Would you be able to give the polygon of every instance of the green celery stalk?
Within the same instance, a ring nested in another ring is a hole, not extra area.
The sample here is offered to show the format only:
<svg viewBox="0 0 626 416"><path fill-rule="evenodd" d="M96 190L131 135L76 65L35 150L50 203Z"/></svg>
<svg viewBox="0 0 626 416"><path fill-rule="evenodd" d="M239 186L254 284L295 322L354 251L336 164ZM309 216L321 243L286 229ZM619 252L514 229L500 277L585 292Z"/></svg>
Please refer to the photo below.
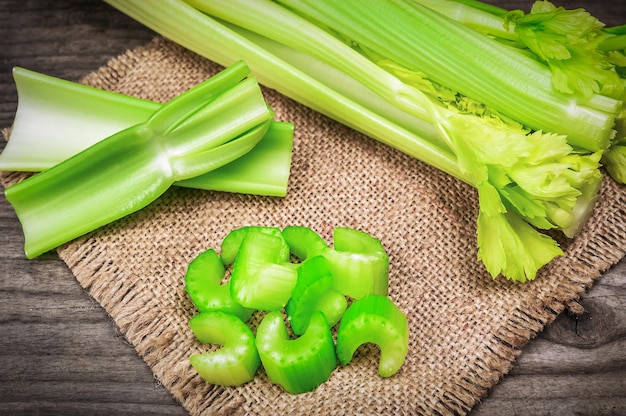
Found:
<svg viewBox="0 0 626 416"><path fill-rule="evenodd" d="M240 59L246 62L259 82L323 114L409 154L420 155L420 159L455 177L463 178L463 173L459 171L453 155L448 152L442 151L441 147L400 126L368 108L361 105L360 100L354 100L328 87L314 77L262 48L239 33L196 9L181 0L164 0L159 3L159 9L146 2L137 0L104 0L109 4L160 34L196 53L222 65L227 66ZM204 40L211 39L211 43ZM368 122L362 123L365 118Z"/></svg>
<svg viewBox="0 0 626 416"><path fill-rule="evenodd" d="M514 25L508 26L504 24L503 17L507 12L506 10L494 7L489 9L481 7L484 3L480 4L477 1L467 2L455 0L412 0L438 12L456 21L474 29L486 35L494 36L502 40L514 42L518 39L513 30Z"/></svg>
<svg viewBox="0 0 626 416"><path fill-rule="evenodd" d="M142 208L156 199L176 181L190 178L224 165L247 153L257 144L269 128L273 114L266 104L258 84L254 78L245 78L250 70L241 61L175 98L155 112L147 121L121 131L51 168L6 189L6 198L13 206L23 227L25 239L25 253L29 259Z"/></svg>
<svg viewBox="0 0 626 416"><path fill-rule="evenodd" d="M345 73L330 63L251 31L209 16L181 1L169 0L161 2L158 10L138 0L107 0L110 4L161 34L199 54L224 65L236 58L245 60L260 82L332 118L423 161L475 187L478 191L481 204L480 222L488 223L489 227L478 227L491 233L478 237L479 245L495 239L495 244L479 246L479 259L489 258L488 269L493 278L503 273L508 278L523 281L532 279L548 259L563 254L556 242L533 228L557 228L569 236L575 235L585 223L593 207L601 177L598 167L600 153L578 154L566 142L567 136L538 132L532 134L517 123L506 124L496 117L477 117L471 114L460 114L424 97L418 88L402 90L414 93L406 107L392 109L393 88L381 87L380 92L387 90L388 94L374 99L375 93L356 78L363 72ZM403 111L422 103L430 123L413 114ZM547 76L536 80L538 88L546 87L550 82ZM602 111L592 110L590 114L605 119L601 124L610 124ZM279 20L265 23L268 27L291 26ZM353 51L346 44L338 55L352 56ZM603 96L599 104L611 108L610 100ZM416 73L401 76L397 71L393 74L401 78L416 78ZM380 26L378 15L370 20L373 26ZM546 75L546 68L535 62L542 75ZM568 101L568 110L582 107ZM341 68L354 68L343 61ZM595 97L584 102L596 104ZM295 30L291 35L296 39L300 35ZM534 256L538 251L549 256ZM412 120L423 121L413 125ZM595 144L605 141L605 136Z"/></svg>
<svg viewBox="0 0 626 416"><path fill-rule="evenodd" d="M362 46L411 70L424 73L432 80L464 95L475 99L531 128L566 135L572 145L591 151L605 150L609 145L616 114L598 110L589 106L594 103L586 98L564 94L552 89L550 70L536 61L480 34L416 2L399 0L379 2L353 0L348 2L293 0L280 0L281 3L311 20L317 21L341 33Z"/></svg>
<svg viewBox="0 0 626 416"><path fill-rule="evenodd" d="M185 276L185 289L193 303L200 312L205 312L217 310L235 315L244 321L248 320L254 311L251 309L245 308L233 300L230 287L231 281L221 283L225 275L226 270L219 256L212 248L199 254L188 266Z"/></svg>
<svg viewBox="0 0 626 416"><path fill-rule="evenodd" d="M301 336L295 339L290 339L282 314L278 311L268 313L258 326L256 344L261 361L270 381L279 384L289 393L296 394L312 391L329 378L331 373L336 367L336 359L333 339L329 326L321 312L317 312L312 316L306 332Z"/></svg>
<svg viewBox="0 0 626 416"><path fill-rule="evenodd" d="M551 84L557 91L589 97L598 94L616 98L618 103L623 100L624 84L610 63L610 58L606 51L617 48L624 49L618 46L620 42L605 29L605 25L582 8L569 10L562 7L557 7L547 1L536 1L528 14L520 10L505 11L497 16L480 10L480 2L476 1L471 4L460 4L454 0L412 0L445 15L478 31L505 41L521 50L532 51L532 58L545 63L551 71ZM618 109L606 109L615 113Z"/></svg>
<svg viewBox="0 0 626 416"><path fill-rule="evenodd" d="M478 10L489 13L496 16L504 16L508 12L507 10L497 6L483 2L479 0L453 0L454 2L470 6Z"/></svg>
<svg viewBox="0 0 626 416"><path fill-rule="evenodd" d="M379 375L383 377L390 377L399 371L408 352L408 339L409 331L407 318L387 296L370 295L352 303L343 315L337 334L337 356L340 363L344 365L350 362L358 347L365 343L374 343L380 347Z"/></svg>
<svg viewBox="0 0 626 416"><path fill-rule="evenodd" d="M18 107L10 135L10 139L0 156L0 170L37 172L50 168L103 139L119 131L145 121L163 105L158 103L98 89L17 67L12 70L19 97ZM174 185L200 189L274 196L285 196L289 174L293 136L293 124L284 122L273 122L267 133L253 150L229 164L188 180L178 181Z"/></svg>
<svg viewBox="0 0 626 416"><path fill-rule="evenodd" d="M253 332L239 317L222 311L209 311L193 316L189 321L189 325L199 342L206 344L216 344L221 346L219 350L193 354L189 359L191 364L201 377L209 383L227 386L239 386L252 380L261 364Z"/></svg>

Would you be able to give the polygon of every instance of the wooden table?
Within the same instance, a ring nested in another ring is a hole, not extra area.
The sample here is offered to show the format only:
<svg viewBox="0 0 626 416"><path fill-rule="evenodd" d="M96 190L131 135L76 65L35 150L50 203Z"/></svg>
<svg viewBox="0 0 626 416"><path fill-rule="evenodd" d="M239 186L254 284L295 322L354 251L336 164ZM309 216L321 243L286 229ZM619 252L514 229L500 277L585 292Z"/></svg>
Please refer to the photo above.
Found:
<svg viewBox="0 0 626 416"><path fill-rule="evenodd" d="M79 285L64 263L54 253L32 260L25 260L21 228L11 207L2 196L0 206L0 414L171 415L181 415L186 413L155 380L150 370L118 331L105 312ZM600 279L581 301L586 311L580 317L565 313L528 345L512 370L470 414L477 416L513 414L544 415L626 415L626 259ZM12 66L20 66L65 79L76 81L127 49L146 43L155 34L105 4L91 0L0 0L0 127L9 127L14 117L17 99L10 72ZM606 22L625 23L626 13L621 0L579 2L574 5L585 7ZM492 1L506 7L529 7L530 1Z"/></svg>

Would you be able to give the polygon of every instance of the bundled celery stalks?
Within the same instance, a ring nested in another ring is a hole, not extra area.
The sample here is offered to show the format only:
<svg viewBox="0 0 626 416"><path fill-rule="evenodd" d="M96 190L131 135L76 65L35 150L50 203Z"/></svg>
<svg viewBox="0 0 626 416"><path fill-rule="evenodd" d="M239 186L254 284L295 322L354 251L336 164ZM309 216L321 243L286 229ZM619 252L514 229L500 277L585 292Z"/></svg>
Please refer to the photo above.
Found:
<svg viewBox="0 0 626 416"><path fill-rule="evenodd" d="M555 90L550 69L530 54L501 43L412 0L372 1L223 0L167 0L155 5L137 0L106 0L110 4L154 30L193 51L225 66L239 59L244 59L260 82L332 118L419 159L477 188L479 200L478 231L478 255L492 276L502 275L518 281L533 279L540 268L562 252L557 243L537 229L557 229L573 237L585 223L592 210L602 178L598 161L620 134L615 127L623 102L622 95L600 91L582 95ZM617 92L624 80L615 76Z"/></svg>
<svg viewBox="0 0 626 416"><path fill-rule="evenodd" d="M225 165L248 153L264 136L272 123L273 113L264 100L257 81L249 76L249 68L242 62L238 62L220 73L177 97L159 108L145 121L124 129L91 146L57 165L6 189L6 198L13 206L23 227L25 238L25 254L32 258L88 232L142 208L156 199L176 181L193 178Z"/></svg>

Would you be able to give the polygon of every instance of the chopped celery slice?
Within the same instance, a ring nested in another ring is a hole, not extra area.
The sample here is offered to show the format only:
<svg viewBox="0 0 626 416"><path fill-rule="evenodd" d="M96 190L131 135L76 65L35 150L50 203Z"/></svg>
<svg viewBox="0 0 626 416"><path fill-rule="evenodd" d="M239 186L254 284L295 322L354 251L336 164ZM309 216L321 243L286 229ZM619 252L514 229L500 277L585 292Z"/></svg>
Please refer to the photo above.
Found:
<svg viewBox="0 0 626 416"><path fill-rule="evenodd" d="M231 277L231 292L234 299L244 307L268 311L280 310L286 305L297 282L297 267L289 262L289 253L284 250L285 242L280 233L275 235L253 228L247 231L242 241L236 258L234 262Z"/></svg>
<svg viewBox="0 0 626 416"><path fill-rule="evenodd" d="M221 282L225 275L225 268L219 256L212 248L199 254L188 266L185 278L185 289L194 304L200 312L205 312L217 310L233 314L245 321L249 319L254 311L243 307L232 299L230 288L230 280L221 285Z"/></svg>
<svg viewBox="0 0 626 416"><path fill-rule="evenodd" d="M334 286L336 290L355 299L361 298L369 294L387 295L388 289L388 278L389 258L384 248L379 240L362 231L345 227L336 227L334 231L333 250L326 250L324 254L329 263L334 278Z"/></svg>
<svg viewBox="0 0 626 416"><path fill-rule="evenodd" d="M203 344L218 344L222 347L216 351L194 354L190 356L190 362L201 377L209 383L227 386L239 386L253 379L260 365L260 358L257 351L254 335L251 329L237 316L221 311L200 312L189 320L189 325L197 339Z"/></svg>
<svg viewBox="0 0 626 416"><path fill-rule="evenodd" d="M333 286L338 292L356 299L372 293L386 296L388 289L388 273L389 261L387 253L379 240L362 231L346 227L337 227L333 230L334 248L328 247L321 237L309 228L301 226L290 226L283 229L283 234L290 247L292 253L301 259L305 259L319 255L324 256L327 261L333 277Z"/></svg>
<svg viewBox="0 0 626 416"><path fill-rule="evenodd" d="M16 67L12 70L19 97L18 107L10 135L10 139L0 156L0 170L25 171L37 172L50 168L114 133L145 121L162 106L161 104L87 86ZM174 185L209 190L245 193L283 197L286 193L290 167L293 136L293 123L273 122L266 134L251 151L234 161L214 170L190 179L175 182Z"/></svg>
<svg viewBox="0 0 626 416"><path fill-rule="evenodd" d="M283 228L282 232L283 236L288 244L291 252L297 257L302 260L318 255L324 252L328 247L326 243L319 234L308 227L298 225L294 225Z"/></svg>
<svg viewBox="0 0 626 416"><path fill-rule="evenodd" d="M290 250L286 242L282 237L280 229L276 227L262 226L246 226L230 231L223 240L221 246L221 258L224 265L229 265L234 263L244 239L250 231L261 232L276 236L282 240L281 248L278 257L281 261L288 261Z"/></svg>
<svg viewBox="0 0 626 416"><path fill-rule="evenodd" d="M345 296L332 287L323 293L317 301L315 308L324 314L329 325L332 327L339 322L347 307L347 300Z"/></svg>
<svg viewBox="0 0 626 416"><path fill-rule="evenodd" d="M395 374L400 369L408 352L408 337L409 331L407 318L387 296L369 295L361 299L354 301L343 315L337 334L337 355L340 363L344 365L350 362L359 346L366 343L374 343L380 347L379 374L383 377L389 377Z"/></svg>
<svg viewBox="0 0 626 416"><path fill-rule="evenodd" d="M264 368L270 380L281 385L288 393L297 394L312 391L329 378L331 373L336 367L336 360L334 344L330 329L323 315L319 311L312 316L306 332L301 336L295 339L290 339L288 332L281 313L277 311L266 315L257 329L257 336L256 345Z"/></svg>
<svg viewBox="0 0 626 416"><path fill-rule="evenodd" d="M293 332L298 335L302 335L306 330L312 315L318 311L322 311L330 327L338 322L347 305L345 297L333 289L333 276L324 256L314 256L303 261L298 267L298 279L291 296L286 306L286 310Z"/></svg>
<svg viewBox="0 0 626 416"><path fill-rule="evenodd" d="M194 177L229 163L250 151L267 132L273 116L254 77L245 79L250 69L240 62L175 98L155 112L148 120L112 135L57 165L6 189L6 198L13 206L24 230L26 256L32 258L93 230L139 210L155 200L176 181Z"/></svg>

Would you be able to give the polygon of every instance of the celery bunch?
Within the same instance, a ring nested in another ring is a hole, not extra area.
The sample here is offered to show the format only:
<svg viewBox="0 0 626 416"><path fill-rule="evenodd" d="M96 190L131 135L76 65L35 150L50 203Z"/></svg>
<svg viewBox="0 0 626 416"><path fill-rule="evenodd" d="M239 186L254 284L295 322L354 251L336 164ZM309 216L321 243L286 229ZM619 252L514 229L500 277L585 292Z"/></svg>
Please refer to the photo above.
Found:
<svg viewBox="0 0 626 416"><path fill-rule="evenodd" d="M532 53L492 38L428 6L439 2L396 0L382 2L315 0L231 0L168 0L159 3L159 9L139 0L106 0L110 4L168 38L224 66L240 58L247 62L260 82L336 120L419 159L477 188L481 211L478 217L478 255L492 276L502 275L521 282L534 278L541 267L563 252L556 242L538 229L557 229L572 237L582 228L592 211L601 181L600 160L619 139L624 96L619 91L624 82L611 63L605 60L607 77L595 83L603 88L586 88L584 95L555 89L553 71ZM466 9L471 8L495 28L501 18L503 38L514 44L519 35L511 34L507 26L513 19L503 19L506 12L477 1L457 2Z"/></svg>

